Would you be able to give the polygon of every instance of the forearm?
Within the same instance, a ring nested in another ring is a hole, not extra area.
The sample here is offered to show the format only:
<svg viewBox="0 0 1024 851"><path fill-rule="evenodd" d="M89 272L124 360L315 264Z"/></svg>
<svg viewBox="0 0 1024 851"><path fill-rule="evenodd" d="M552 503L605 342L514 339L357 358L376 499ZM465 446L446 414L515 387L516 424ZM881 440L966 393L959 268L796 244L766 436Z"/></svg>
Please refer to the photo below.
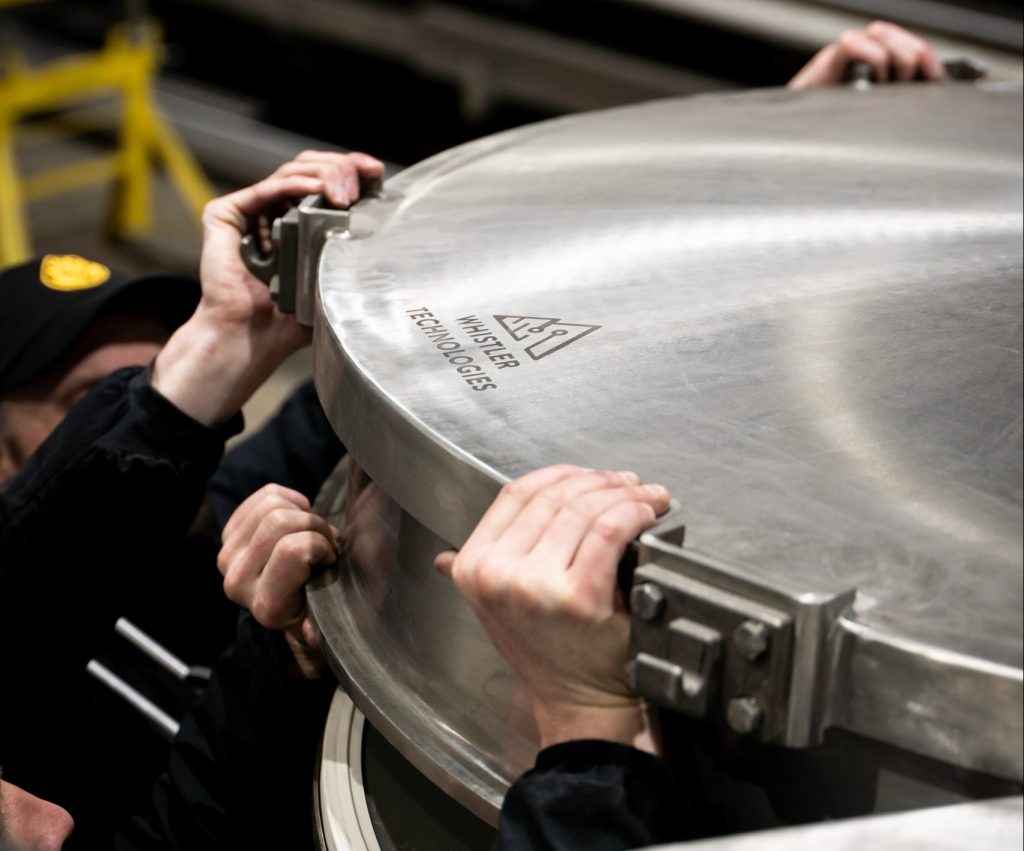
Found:
<svg viewBox="0 0 1024 851"><path fill-rule="evenodd" d="M181 411L206 426L218 426L235 414L287 355L308 341L308 332L276 315L272 306L265 306L250 320L242 322L223 316L220 312L201 303L193 317L174 334L156 359L152 373L152 386Z"/></svg>
<svg viewBox="0 0 1024 851"><path fill-rule="evenodd" d="M268 220L279 207L306 194L325 192L331 202L347 206L358 193L358 178L380 176L384 164L366 155L307 152L259 183L209 202L203 212L203 250L199 265L203 297L193 317L174 334L157 358L153 376L154 387L181 410L204 425L217 425L233 415L288 354L309 343L311 332L277 311L267 287L247 272L239 253L243 235L256 219Z"/></svg>

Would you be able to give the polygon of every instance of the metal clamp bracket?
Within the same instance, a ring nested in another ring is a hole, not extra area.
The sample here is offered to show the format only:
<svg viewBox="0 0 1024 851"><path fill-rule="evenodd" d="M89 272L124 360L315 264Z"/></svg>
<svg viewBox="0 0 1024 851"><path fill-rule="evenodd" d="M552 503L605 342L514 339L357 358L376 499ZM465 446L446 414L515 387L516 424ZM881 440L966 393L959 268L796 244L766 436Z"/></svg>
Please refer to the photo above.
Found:
<svg viewBox="0 0 1024 851"><path fill-rule="evenodd" d="M766 741L791 746L806 746L818 742L823 731L836 620L853 603L854 589L816 593L778 587L745 570L682 549L683 526L663 522L640 538L640 566L636 569L630 594L631 628L627 680L638 693L664 707L696 717L725 721L734 731Z"/></svg>
<svg viewBox="0 0 1024 851"><path fill-rule="evenodd" d="M285 215L274 220L271 231L269 252L265 252L258 235L248 233L242 238L241 255L247 268L253 275L267 284L280 312L295 315L300 324L312 326L318 263L323 245L328 236L334 234L346 235L349 231L351 211L329 207L321 193L305 197ZM375 197L381 195L382 183L379 178L361 182L361 197Z"/></svg>
<svg viewBox="0 0 1024 851"><path fill-rule="evenodd" d="M943 60L943 64L947 80L971 82L986 79L988 72L988 66L982 61L972 57L954 57ZM868 63L860 60L850 63L843 80L857 89L870 89L874 84L874 72L872 66ZM919 75L916 80L924 79Z"/></svg>

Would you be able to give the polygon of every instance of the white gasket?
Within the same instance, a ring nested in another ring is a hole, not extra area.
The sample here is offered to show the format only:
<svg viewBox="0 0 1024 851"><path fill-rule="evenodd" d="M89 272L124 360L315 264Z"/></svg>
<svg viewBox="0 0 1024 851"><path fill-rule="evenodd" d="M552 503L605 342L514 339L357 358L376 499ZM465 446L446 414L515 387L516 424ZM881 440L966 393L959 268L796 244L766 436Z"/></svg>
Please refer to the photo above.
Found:
<svg viewBox="0 0 1024 851"><path fill-rule="evenodd" d="M328 851L381 851L375 835L366 800L362 768L362 749L365 718L341 688L335 691L324 730L319 788L321 820Z"/></svg>

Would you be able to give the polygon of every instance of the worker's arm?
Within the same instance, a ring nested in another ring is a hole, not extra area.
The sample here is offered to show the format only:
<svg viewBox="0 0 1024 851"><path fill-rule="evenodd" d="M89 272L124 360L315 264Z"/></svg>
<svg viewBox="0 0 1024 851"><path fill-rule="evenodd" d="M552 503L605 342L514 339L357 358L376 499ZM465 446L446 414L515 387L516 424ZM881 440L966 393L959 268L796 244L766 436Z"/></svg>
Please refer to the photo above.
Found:
<svg viewBox="0 0 1024 851"><path fill-rule="evenodd" d="M862 62L870 66L873 80L879 83L909 81L919 77L929 81L939 81L945 76L944 67L933 49L925 40L894 24L878 20L861 29L844 32L836 41L819 51L789 82L788 88L799 90L843 83L851 63Z"/></svg>
<svg viewBox="0 0 1024 851"><path fill-rule="evenodd" d="M152 373L152 386L177 407L202 424L215 425L229 419L287 356L310 341L310 330L297 324L294 318L277 313L267 286L250 274L240 258L240 244L253 219L283 205L290 199L323 191L334 204L344 205L357 198L359 177L379 177L384 165L368 155L307 152L259 183L208 203L203 216L203 249L199 272L204 293L195 314L174 334L157 358Z"/></svg>

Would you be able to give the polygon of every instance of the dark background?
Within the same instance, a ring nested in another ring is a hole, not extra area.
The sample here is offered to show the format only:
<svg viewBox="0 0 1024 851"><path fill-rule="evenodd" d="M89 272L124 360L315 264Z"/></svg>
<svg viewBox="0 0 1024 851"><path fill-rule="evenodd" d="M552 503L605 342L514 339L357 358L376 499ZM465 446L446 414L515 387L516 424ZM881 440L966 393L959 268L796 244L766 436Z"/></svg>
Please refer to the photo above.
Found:
<svg viewBox="0 0 1024 851"><path fill-rule="evenodd" d="M264 122L343 147L367 150L399 164L409 164L462 141L562 112L538 99L495 96L482 109L466 110L458 84L367 45L356 47L329 37L318 38L308 20L289 27L286 3L228 3L197 0L154 0L148 3L49 0L4 12L22 31L77 47L99 44L108 26L129 11L143 10L161 20L167 45L165 70L168 74L244 103L246 111ZM602 49L668 69L696 71L712 79L718 88L783 84L813 53L805 45L785 45L750 32L739 32L640 3L610 0L446 0L442 3L421 3L416 0L374 0L372 7L401 15L438 5L467 12L493 23L560 37L573 44ZM966 8L985 14L990 37L1019 53L1020 14L1018 4L999 0L930 2L935 8ZM851 0L816 4L872 14L877 6L898 21L904 3ZM929 22L941 29L941 15ZM262 8L278 9L269 16Z"/></svg>

